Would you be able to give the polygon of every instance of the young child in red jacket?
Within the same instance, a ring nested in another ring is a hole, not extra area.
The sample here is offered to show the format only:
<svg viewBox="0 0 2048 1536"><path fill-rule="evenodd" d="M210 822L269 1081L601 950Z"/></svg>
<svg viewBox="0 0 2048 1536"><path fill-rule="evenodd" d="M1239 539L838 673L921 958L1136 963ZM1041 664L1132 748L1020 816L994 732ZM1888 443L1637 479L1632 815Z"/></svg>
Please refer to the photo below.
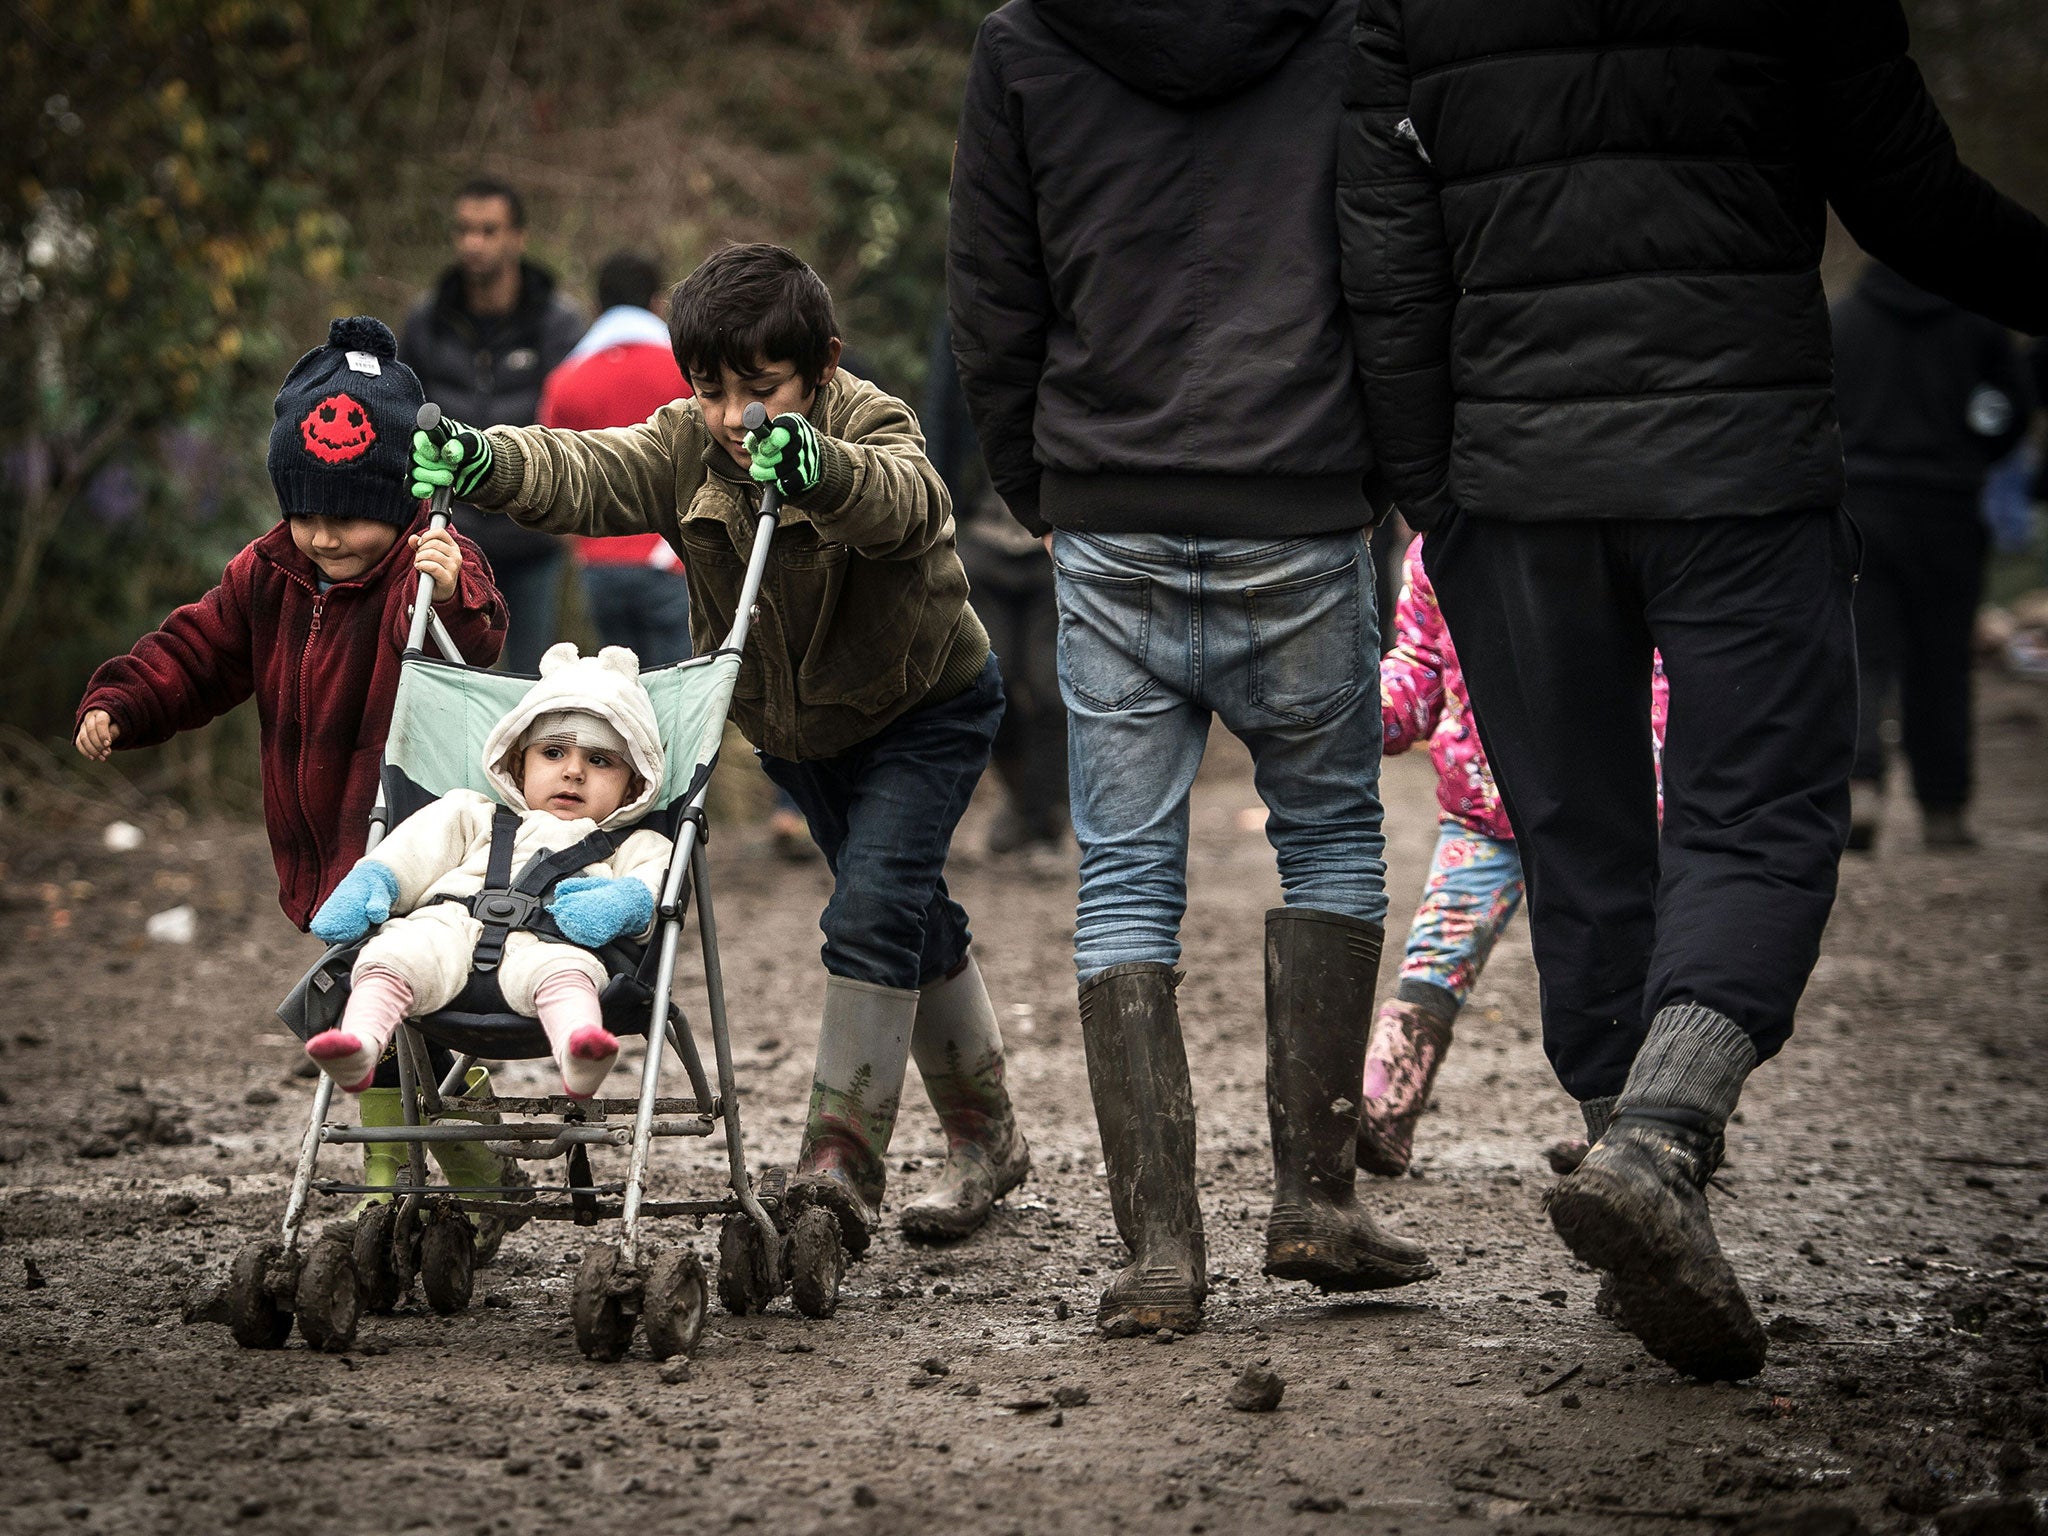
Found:
<svg viewBox="0 0 2048 1536"><path fill-rule="evenodd" d="M468 662L488 666L502 649L509 614L481 551L452 530L430 532L425 506L410 494L411 437L424 393L415 374L397 361L393 333L373 317L334 320L327 343L299 359L277 396L267 461L284 520L233 557L218 585L94 673L77 713L76 746L87 757L103 761L113 750L150 746L202 725L254 695L258 705L264 814L286 914L300 929L363 853L419 575L432 575L434 607ZM432 1152L453 1183L498 1186L514 1177L486 1147L472 1143L433 1143ZM361 1103L364 1124L395 1124L403 1120L393 1061L386 1061ZM366 1147L363 1183L388 1187L398 1176L396 1148ZM503 1232L494 1227L479 1233L480 1256L494 1249ZM488 1083L477 1069L471 1092Z"/></svg>
<svg viewBox="0 0 2048 1536"><path fill-rule="evenodd" d="M454 531L429 532L424 506L410 495L411 436L423 394L416 376L397 360L393 333L374 317L336 319L325 344L298 360L277 396L268 462L284 520L233 557L217 586L95 672L77 712L76 746L86 757L104 761L112 750L154 746L204 724L253 696L258 700L263 806L285 914L303 930L324 897L363 853L418 575L433 575L435 607L467 661L489 666L506 635L507 610L482 553Z"/></svg>

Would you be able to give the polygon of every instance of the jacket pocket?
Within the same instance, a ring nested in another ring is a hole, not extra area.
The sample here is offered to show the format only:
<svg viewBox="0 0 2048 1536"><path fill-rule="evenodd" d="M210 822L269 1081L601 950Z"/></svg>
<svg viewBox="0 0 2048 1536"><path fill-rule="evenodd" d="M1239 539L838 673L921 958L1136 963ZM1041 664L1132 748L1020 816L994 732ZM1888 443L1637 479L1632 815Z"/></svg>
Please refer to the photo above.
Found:
<svg viewBox="0 0 2048 1536"><path fill-rule="evenodd" d="M1142 575L1120 576L1081 571L1055 560L1058 620L1057 667L1063 689L1103 711L1127 710L1152 690L1156 680L1148 664L1151 621L1150 579Z"/></svg>
<svg viewBox="0 0 2048 1536"><path fill-rule="evenodd" d="M1270 714L1297 724L1313 725L1327 718L1354 696L1364 675L1362 553L1334 569L1270 585L1246 587L1245 598L1252 654L1250 689L1252 704Z"/></svg>

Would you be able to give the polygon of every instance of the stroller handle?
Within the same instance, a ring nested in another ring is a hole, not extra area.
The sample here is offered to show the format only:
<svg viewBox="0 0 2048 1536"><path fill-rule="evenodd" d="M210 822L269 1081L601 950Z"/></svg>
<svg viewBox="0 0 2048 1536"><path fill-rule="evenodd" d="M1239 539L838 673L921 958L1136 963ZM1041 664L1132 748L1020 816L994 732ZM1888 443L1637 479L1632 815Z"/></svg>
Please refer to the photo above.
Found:
<svg viewBox="0 0 2048 1536"><path fill-rule="evenodd" d="M763 486L753 544L736 609L734 622L721 649L737 652L742 650L751 627L753 612L763 580L772 541L779 522L781 499L779 488L771 481ZM769 422L764 405L757 401L748 405L743 414L743 424L750 433L762 431Z"/></svg>
<svg viewBox="0 0 2048 1536"><path fill-rule="evenodd" d="M411 655L423 652L430 624L438 631L437 640L450 661L460 663L464 660L447 635L434 621L431 598L433 579L429 574L419 576L404 654ZM446 443L451 435L440 408L432 402L424 402L416 414L416 426L437 447ZM437 532L446 527L450 519L450 487L443 486L436 489L430 502L430 527Z"/></svg>

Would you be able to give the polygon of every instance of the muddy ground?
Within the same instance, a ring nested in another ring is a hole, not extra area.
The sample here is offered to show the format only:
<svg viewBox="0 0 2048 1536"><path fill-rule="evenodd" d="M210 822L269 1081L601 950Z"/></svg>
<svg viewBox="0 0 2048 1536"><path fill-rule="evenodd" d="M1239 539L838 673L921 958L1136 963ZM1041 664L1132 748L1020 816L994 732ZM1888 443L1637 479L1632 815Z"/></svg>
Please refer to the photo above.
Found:
<svg viewBox="0 0 2048 1536"><path fill-rule="evenodd" d="M0 1083L0 1530L549 1532L573 1525L843 1532L1645 1532L1694 1529L2003 1531L1975 1501L2046 1488L2048 976L2048 693L1986 680L1978 854L1930 857L1901 807L1877 856L1852 864L1796 1039L1747 1096L1715 1218L1775 1340L1764 1376L1744 1385L1687 1385L1592 1313L1593 1278L1562 1253L1541 1212L1545 1146L1575 1125L1537 1044L1534 972L1519 924L1483 980L1422 1131L1417 1175L1370 1191L1389 1223L1432 1247L1442 1277L1371 1301L1333 1303L1258 1273L1268 1173L1262 1082L1260 915L1277 895L1242 752L1220 741L1197 791L1184 1011L1201 1117L1201 1171L1215 1282L1206 1333L1174 1342L1099 1342L1090 1329L1096 1288L1120 1260L1101 1177L1070 984L1071 871L960 855L952 872L1011 1041L1014 1086L1039 1170L981 1237L944 1252L881 1240L831 1321L714 1315L688 1380L668 1382L644 1352L604 1367L577 1354L566 1314L570 1278L589 1231L536 1222L514 1236L466 1315L366 1317L352 1354L252 1353L184 1310L244 1240L274 1224L311 1092L268 1012L312 947L278 917L260 832L142 812L145 846L115 855L99 839L118 807L43 798L0 820ZM821 869L777 863L755 834L715 838L727 971L755 1158L792 1154L814 1037ZM1403 758L1387 773L1395 912L1413 910L1435 822L1427 763ZM896 1148L898 1193L919 1190L940 1144L913 1080ZM661 1186L715 1191L719 1144L667 1142ZM1232 1412L1226 1389L1252 1363L1286 1378L1278 1412ZM186 901L199 913L196 944L145 941L146 916ZM662 1235L712 1252L712 1234L669 1222ZM539 1086L532 1066L504 1070L500 1082ZM962 835L978 847L985 802Z"/></svg>

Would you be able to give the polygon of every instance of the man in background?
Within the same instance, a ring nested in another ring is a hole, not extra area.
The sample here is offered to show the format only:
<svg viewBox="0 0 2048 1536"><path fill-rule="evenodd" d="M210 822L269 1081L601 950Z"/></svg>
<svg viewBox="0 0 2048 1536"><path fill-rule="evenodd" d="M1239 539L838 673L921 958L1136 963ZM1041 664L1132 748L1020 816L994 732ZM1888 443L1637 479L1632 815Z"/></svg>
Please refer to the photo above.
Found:
<svg viewBox="0 0 2048 1536"><path fill-rule="evenodd" d="M2025 435L2033 404L2031 387L2010 331L1906 280L1887 266L1874 263L1832 312L1836 389L1848 486L1846 505L1863 537L1863 557L1854 603L1860 686L1859 726L1851 784L1850 849L1871 849L1881 817L1887 753L1881 727L1894 690L1926 847L1957 850L1974 844L1963 815L1971 790L1972 641L1991 537L1979 507L1988 473Z"/></svg>
<svg viewBox="0 0 2048 1536"><path fill-rule="evenodd" d="M480 177L461 186L453 200L454 262L406 318L399 356L420 378L427 396L450 417L478 426L534 424L544 379L563 360L585 330L581 314L559 294L552 274L524 259L527 238L523 203L517 190L502 181ZM457 527L485 551L510 609L510 626L502 660L509 671L532 672L553 639L565 553L560 541L458 504L453 512Z"/></svg>
<svg viewBox="0 0 2048 1536"><path fill-rule="evenodd" d="M543 387L538 410L539 425L579 430L639 425L664 405L692 393L674 359L668 327L660 312L665 287L651 258L619 251L606 258L597 273L598 318ZM687 585L679 557L659 533L576 540L589 613L603 643L631 648L645 668L682 660L691 655Z"/></svg>

